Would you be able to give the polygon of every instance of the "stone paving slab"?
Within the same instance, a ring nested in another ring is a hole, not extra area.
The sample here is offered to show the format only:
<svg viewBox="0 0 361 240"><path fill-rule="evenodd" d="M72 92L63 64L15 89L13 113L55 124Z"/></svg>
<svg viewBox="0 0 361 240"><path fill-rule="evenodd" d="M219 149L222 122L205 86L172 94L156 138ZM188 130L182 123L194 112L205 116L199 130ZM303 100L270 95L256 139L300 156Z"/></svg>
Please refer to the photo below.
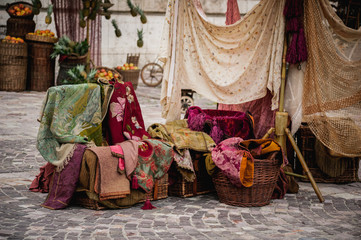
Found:
<svg viewBox="0 0 361 240"><path fill-rule="evenodd" d="M12 92L0 92L0 239L300 239L304 240L337 239L361 239L361 183L339 184L317 184L325 198L325 203L319 203L310 183L300 182L300 190L298 194L286 194L284 199L271 201L269 205L261 207L244 208L226 205L219 202L215 193L189 198L172 197L152 202L157 208L152 210L141 210L142 203L126 209L96 211L73 205L63 210L53 211L40 206L48 194L29 192L28 187L45 161L36 149L36 136L39 125L37 119L45 93L31 92L16 93ZM159 102L160 88L149 88L141 84L136 91L146 125L165 121L160 116L160 106ZM215 104L195 95L195 103L203 108L215 108Z"/></svg>

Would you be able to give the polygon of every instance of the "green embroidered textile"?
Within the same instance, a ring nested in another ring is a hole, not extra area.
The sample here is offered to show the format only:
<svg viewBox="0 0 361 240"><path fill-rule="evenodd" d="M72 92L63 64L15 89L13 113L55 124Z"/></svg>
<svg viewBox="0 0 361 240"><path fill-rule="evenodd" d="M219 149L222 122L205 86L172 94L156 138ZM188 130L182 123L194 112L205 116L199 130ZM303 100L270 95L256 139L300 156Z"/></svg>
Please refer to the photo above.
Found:
<svg viewBox="0 0 361 240"><path fill-rule="evenodd" d="M102 129L101 92L98 84L84 84L64 85L49 88L44 102L40 118L40 125L37 138L37 148L45 160L57 166L66 165L66 159L72 150L68 150L67 153L62 152L61 144L69 143L73 144L78 143L85 143L93 141L98 147L102 142Z"/></svg>

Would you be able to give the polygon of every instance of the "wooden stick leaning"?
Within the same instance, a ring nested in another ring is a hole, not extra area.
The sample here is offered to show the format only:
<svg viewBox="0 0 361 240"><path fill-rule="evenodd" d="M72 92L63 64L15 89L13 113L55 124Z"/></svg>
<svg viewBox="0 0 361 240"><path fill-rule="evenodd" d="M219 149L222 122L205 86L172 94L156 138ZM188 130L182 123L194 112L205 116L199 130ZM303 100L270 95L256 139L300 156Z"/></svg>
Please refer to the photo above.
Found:
<svg viewBox="0 0 361 240"><path fill-rule="evenodd" d="M288 121L288 113L284 111L284 104L285 86L287 73L286 69L287 69L286 57L287 47L287 38L285 37L283 53L282 62L281 82L279 111L276 112L275 124L275 128L270 128L266 134L264 135L263 139L267 138L274 132L275 136L275 140L282 148L286 153L286 136L290 140L291 144L294 149L299 160L307 176L299 175L304 178L307 177L310 181L313 188L320 202L324 202L324 199L303 157L290 131L287 127ZM284 172L289 175L296 176L292 173Z"/></svg>

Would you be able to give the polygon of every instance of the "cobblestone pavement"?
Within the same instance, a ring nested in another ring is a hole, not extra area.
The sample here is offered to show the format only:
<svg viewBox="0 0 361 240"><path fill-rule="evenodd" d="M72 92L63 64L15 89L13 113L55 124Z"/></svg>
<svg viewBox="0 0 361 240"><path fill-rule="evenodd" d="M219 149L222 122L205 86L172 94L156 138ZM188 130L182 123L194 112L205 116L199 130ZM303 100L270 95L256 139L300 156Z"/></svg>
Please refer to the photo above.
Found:
<svg viewBox="0 0 361 240"><path fill-rule="evenodd" d="M38 173L40 168L45 162L36 149L35 143L38 126L37 119L45 93L31 92L16 93L12 92L0 92L0 239L303 239L361 239L361 183L339 184L317 184L326 200L323 204L319 202L310 184L301 182L299 194L287 194L283 200L272 200L269 205L262 207L244 208L220 204L215 194L203 195L191 198L182 198L172 197L152 202L156 209L146 211L141 209L142 203L127 209L94 211L73 205L63 210L53 211L40 206L48 194L30 192L28 188L31 182ZM146 126L156 122L161 122L159 100L160 88L150 88L140 85L136 91L142 110ZM204 100L195 95L195 104L205 108L214 108L215 104Z"/></svg>

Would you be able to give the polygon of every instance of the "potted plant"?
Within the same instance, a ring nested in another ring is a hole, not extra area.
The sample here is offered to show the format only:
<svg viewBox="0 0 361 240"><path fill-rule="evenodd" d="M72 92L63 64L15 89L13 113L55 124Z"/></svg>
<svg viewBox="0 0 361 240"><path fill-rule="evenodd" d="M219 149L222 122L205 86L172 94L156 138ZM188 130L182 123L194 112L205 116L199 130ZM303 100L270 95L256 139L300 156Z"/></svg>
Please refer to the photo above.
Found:
<svg viewBox="0 0 361 240"><path fill-rule="evenodd" d="M66 36L62 36L59 40L54 46L54 50L50 57L55 58L59 55L59 66L60 66L58 75L57 80L57 85L61 85L68 77L68 71L78 65L86 65L87 55L89 49L89 45L87 40L82 41L80 42L76 42L71 40Z"/></svg>

